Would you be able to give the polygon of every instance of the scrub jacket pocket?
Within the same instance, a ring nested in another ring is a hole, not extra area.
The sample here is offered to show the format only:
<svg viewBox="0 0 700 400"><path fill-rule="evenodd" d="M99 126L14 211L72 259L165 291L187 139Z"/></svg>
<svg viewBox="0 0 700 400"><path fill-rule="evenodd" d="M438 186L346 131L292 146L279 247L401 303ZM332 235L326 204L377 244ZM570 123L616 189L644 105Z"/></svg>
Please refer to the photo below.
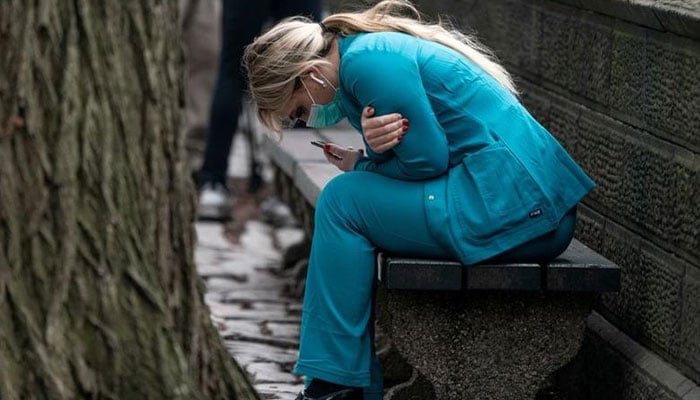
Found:
<svg viewBox="0 0 700 400"><path fill-rule="evenodd" d="M460 232L456 236L460 239L466 239L471 242L488 241L503 232L533 222L550 209L549 202L539 186L510 150L501 142L496 142L465 157L461 164L451 170L448 183L448 189L452 201L450 213L458 218Z"/></svg>

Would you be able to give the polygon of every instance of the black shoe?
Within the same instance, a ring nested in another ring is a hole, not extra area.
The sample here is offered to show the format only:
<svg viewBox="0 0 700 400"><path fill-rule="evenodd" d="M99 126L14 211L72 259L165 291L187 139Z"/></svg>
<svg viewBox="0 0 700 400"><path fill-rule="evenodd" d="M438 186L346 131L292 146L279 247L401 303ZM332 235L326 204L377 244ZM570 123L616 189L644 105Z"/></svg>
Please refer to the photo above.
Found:
<svg viewBox="0 0 700 400"><path fill-rule="evenodd" d="M335 392L319 397L311 397L305 394L305 392L300 392L295 400L363 400L363 394L361 389L353 388L349 389L345 389Z"/></svg>

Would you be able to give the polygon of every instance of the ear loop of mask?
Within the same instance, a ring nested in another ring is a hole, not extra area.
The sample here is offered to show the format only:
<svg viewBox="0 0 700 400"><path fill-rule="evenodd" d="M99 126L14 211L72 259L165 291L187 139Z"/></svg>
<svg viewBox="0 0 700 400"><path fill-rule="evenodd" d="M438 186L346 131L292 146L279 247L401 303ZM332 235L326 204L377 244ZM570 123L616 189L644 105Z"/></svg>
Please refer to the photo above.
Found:
<svg viewBox="0 0 700 400"><path fill-rule="evenodd" d="M311 100L313 104L317 104L313 98L308 88L302 78L301 82L304 88L307 93L307 94ZM313 77L312 78L313 80Z"/></svg>

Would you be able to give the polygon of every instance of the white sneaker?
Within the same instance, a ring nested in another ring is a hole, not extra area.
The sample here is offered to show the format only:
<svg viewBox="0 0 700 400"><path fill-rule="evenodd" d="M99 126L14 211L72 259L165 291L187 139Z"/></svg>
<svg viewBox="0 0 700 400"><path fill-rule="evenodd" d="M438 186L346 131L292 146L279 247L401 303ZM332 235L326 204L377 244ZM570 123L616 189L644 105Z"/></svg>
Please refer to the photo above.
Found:
<svg viewBox="0 0 700 400"><path fill-rule="evenodd" d="M206 183L200 188L198 207L198 218L204 220L225 220L231 218L231 196L228 189L222 183Z"/></svg>

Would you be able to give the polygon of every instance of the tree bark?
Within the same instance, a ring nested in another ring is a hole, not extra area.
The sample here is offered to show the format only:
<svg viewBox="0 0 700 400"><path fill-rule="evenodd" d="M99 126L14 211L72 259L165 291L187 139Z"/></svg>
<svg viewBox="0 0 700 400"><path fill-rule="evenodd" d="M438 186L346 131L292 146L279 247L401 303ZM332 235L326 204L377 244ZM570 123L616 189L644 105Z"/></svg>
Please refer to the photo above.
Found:
<svg viewBox="0 0 700 400"><path fill-rule="evenodd" d="M183 67L176 1L157 0L90 1L4 0L0 1L0 399L99 399L255 399L256 395L223 346L202 299L203 286L194 266L194 188L190 181L180 129Z"/></svg>

